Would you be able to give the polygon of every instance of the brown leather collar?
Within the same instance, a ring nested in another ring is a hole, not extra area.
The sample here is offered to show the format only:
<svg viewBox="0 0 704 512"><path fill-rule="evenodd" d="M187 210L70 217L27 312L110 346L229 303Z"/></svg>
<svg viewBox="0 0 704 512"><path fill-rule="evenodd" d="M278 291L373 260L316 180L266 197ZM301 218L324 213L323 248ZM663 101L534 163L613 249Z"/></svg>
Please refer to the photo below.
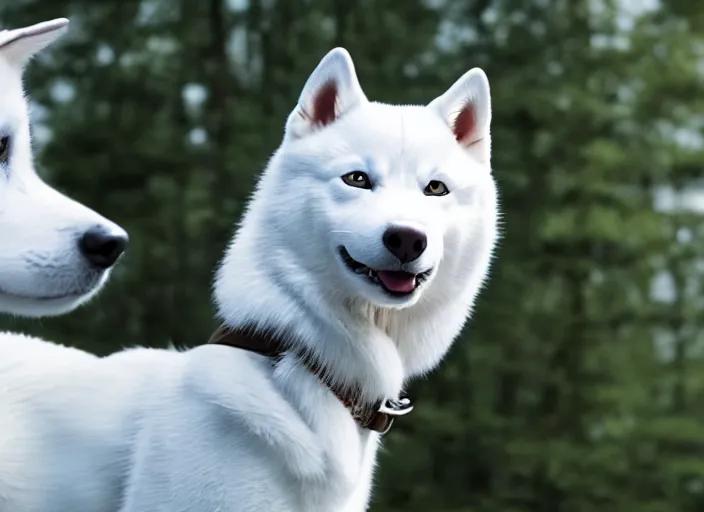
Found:
<svg viewBox="0 0 704 512"><path fill-rule="evenodd" d="M395 416L405 415L413 409L408 398L394 400L379 401L372 404L359 402L359 394L356 390L343 388L335 385L327 375L325 370L320 364L316 363L310 355L297 353L298 358L308 370L319 378L345 406L361 427L384 434L389 430L393 423ZM294 351L275 335L260 330L250 329L238 329L234 330L222 324L209 339L208 344L219 344L251 351L270 358L276 362L284 353Z"/></svg>

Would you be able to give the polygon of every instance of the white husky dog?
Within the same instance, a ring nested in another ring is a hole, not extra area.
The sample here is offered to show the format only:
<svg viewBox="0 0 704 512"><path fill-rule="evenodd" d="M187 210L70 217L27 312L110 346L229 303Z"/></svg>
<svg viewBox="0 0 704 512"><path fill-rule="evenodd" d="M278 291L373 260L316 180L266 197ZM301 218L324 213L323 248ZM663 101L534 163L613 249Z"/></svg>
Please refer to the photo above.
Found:
<svg viewBox="0 0 704 512"><path fill-rule="evenodd" d="M0 32L0 312L26 316L48 316L66 313L92 297L107 280L110 269L125 249L128 237L121 228L84 206L68 198L46 184L35 173L31 152L28 107L23 94L22 76L25 66L32 56L47 46L67 30L68 19L56 19L24 28Z"/></svg>
<svg viewBox="0 0 704 512"><path fill-rule="evenodd" d="M472 69L428 106L396 106L370 102L360 88L351 58L344 49L335 49L325 56L306 83L297 106L288 118L283 141L268 165L218 273L215 294L223 326L214 342L184 352L136 348L101 359L52 346L50 363L18 357L0 380L0 510L16 512L157 512L360 512L367 509L379 439L394 417L411 410L401 393L408 380L429 371L439 363L466 321L487 274L497 237L497 195L490 167L490 92L487 78L480 69Z"/></svg>

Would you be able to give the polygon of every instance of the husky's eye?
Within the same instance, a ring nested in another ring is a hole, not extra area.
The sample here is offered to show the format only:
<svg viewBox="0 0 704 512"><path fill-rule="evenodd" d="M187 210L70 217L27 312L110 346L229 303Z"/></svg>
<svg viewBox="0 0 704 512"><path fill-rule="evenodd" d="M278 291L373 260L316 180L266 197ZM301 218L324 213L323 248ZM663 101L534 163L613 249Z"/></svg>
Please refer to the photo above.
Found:
<svg viewBox="0 0 704 512"><path fill-rule="evenodd" d="M449 194L449 191L447 187L443 182L435 180L431 180L428 184L424 190L424 194L428 196L443 196Z"/></svg>
<svg viewBox="0 0 704 512"><path fill-rule="evenodd" d="M4 164L8 162L9 158L10 140L10 136L5 136L0 139L0 164Z"/></svg>
<svg viewBox="0 0 704 512"><path fill-rule="evenodd" d="M365 189L372 189L372 183L368 175L361 171L353 171L341 177L344 183L348 185L348 186Z"/></svg>

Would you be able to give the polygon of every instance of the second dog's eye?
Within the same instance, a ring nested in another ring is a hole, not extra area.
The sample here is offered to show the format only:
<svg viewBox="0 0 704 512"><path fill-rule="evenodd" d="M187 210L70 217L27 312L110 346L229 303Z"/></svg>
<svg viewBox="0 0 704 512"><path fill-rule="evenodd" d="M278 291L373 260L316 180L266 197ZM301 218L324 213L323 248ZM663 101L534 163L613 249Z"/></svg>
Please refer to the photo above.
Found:
<svg viewBox="0 0 704 512"><path fill-rule="evenodd" d="M436 180L431 180L428 184L424 190L424 194L430 196L442 196L446 195L450 192L447 187L443 182Z"/></svg>
<svg viewBox="0 0 704 512"><path fill-rule="evenodd" d="M0 139L0 164L7 163L9 159L10 141L10 136L5 136Z"/></svg>
<svg viewBox="0 0 704 512"><path fill-rule="evenodd" d="M360 188L365 189L372 189L372 183L368 175L361 171L353 171L341 177L344 183L352 187Z"/></svg>

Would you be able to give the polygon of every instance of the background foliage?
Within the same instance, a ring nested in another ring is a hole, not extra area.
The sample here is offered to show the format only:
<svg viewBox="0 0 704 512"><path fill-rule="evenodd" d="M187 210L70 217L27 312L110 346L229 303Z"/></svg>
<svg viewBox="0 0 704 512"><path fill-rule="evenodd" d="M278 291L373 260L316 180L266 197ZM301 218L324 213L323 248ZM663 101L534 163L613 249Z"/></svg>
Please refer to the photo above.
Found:
<svg viewBox="0 0 704 512"><path fill-rule="evenodd" d="M305 80L324 53L337 44L349 48L369 98L398 103L427 103L470 67L482 66L491 78L493 98L493 164L505 214L504 236L490 283L481 298L473 321L440 369L412 390L420 407L387 438L374 500L374 511L493 512L704 511L704 339L702 335L704 196L701 188L704 4L684 0L616 1L606 0L209 0L16 0L0 4L0 27L16 27L63 15L72 18L70 34L31 65L26 82L34 103L34 133L39 167L47 180L124 226L131 233L131 247L104 293L90 305L67 317L33 322L3 319L3 326L104 353L132 344L189 345L204 342L212 327L211 277L258 173L280 141L284 122Z"/></svg>

